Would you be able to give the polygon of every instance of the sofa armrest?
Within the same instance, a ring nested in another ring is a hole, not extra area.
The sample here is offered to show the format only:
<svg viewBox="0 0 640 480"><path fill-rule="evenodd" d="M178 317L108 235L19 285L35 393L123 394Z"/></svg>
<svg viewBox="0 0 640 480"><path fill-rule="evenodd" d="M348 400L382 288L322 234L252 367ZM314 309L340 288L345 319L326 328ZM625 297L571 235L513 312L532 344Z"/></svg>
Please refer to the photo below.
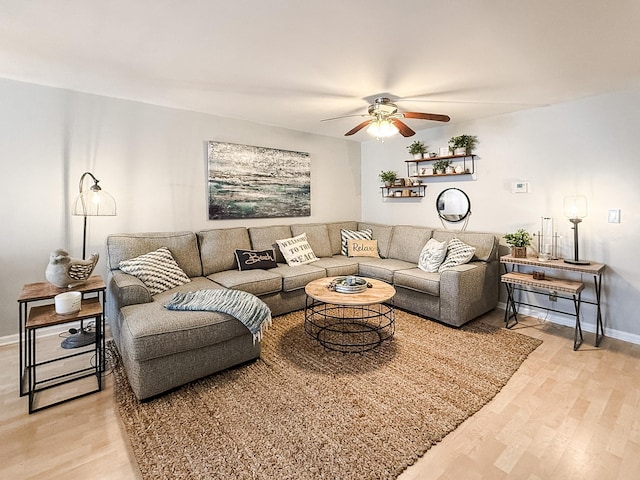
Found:
<svg viewBox="0 0 640 480"><path fill-rule="evenodd" d="M141 280L134 276L123 272L119 270L113 270L108 273L107 282L107 318L117 319L119 310L125 306L137 304L150 303L153 299L148 289Z"/></svg>
<svg viewBox="0 0 640 480"><path fill-rule="evenodd" d="M497 305L499 293L499 262L495 261L491 262L477 261L457 266L442 272L440 280L440 320L455 326L460 326L481 314L492 309Z"/></svg>

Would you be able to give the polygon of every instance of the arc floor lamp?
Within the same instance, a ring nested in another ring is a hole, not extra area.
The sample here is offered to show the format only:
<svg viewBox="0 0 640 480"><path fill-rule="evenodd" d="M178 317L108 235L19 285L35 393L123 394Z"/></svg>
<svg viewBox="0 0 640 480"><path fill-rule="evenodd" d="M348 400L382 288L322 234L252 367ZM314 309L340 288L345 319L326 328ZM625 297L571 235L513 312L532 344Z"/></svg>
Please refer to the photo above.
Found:
<svg viewBox="0 0 640 480"><path fill-rule="evenodd" d="M79 194L76 200L72 211L72 215L77 216L83 216L83 236L82 259L86 259L87 229L87 217L94 216L116 216L116 204L115 199L98 185L99 181L91 172L85 172L81 177L79 183ZM95 342L95 332L86 330L82 321L80 330L66 338L62 343L61 346L68 349L81 347ZM88 175L94 182L88 190L83 189L84 180Z"/></svg>

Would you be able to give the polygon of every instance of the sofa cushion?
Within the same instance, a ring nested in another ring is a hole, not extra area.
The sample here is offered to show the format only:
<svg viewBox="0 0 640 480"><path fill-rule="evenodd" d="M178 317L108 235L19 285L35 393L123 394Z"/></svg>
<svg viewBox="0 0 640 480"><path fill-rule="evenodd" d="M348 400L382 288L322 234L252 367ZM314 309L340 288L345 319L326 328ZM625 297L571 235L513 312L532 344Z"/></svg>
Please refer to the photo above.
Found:
<svg viewBox="0 0 640 480"><path fill-rule="evenodd" d="M411 269L394 271L394 286L406 288L419 292L435 296L440 296L440 275L437 273L426 272L418 268L413 268Z"/></svg>
<svg viewBox="0 0 640 480"><path fill-rule="evenodd" d="M393 227L389 225L385 225L373 223L358 223L358 230L371 229L373 233L372 238L378 240L379 255L383 258L390 258L389 251L392 235Z"/></svg>
<svg viewBox="0 0 640 480"><path fill-rule="evenodd" d="M318 260L307 240L305 232L295 237L277 240L277 243L283 256L289 266L298 266L308 264Z"/></svg>
<svg viewBox="0 0 640 480"><path fill-rule="evenodd" d="M475 259L486 261L498 260L498 240L494 234L481 232L466 232L443 230L434 230L433 236L436 240L449 242L453 238L458 238L463 242L476 248L475 255Z"/></svg>
<svg viewBox="0 0 640 480"><path fill-rule="evenodd" d="M340 254L348 257L348 239L372 240L373 231L371 229L355 230L350 230L343 229L341 232L341 249Z"/></svg>
<svg viewBox="0 0 640 480"><path fill-rule="evenodd" d="M246 271L228 270L209 275L207 278L225 287L245 291L258 296L278 292L282 290L282 277L271 270L252 270Z"/></svg>
<svg viewBox="0 0 640 480"><path fill-rule="evenodd" d="M358 260L340 255L336 255L328 258L326 257L320 258L318 261L313 263L313 266L325 269L327 277L339 276L356 275L358 274Z"/></svg>
<svg viewBox="0 0 640 480"><path fill-rule="evenodd" d="M107 261L109 270L118 269L121 261L130 259L155 250L161 247L167 247L171 252L173 257L182 270L190 277L202 276L202 268L197 238L194 232L153 232L151 233L119 234L112 234L108 236L106 241Z"/></svg>
<svg viewBox="0 0 640 480"><path fill-rule="evenodd" d="M393 276L395 271L400 270L404 270L417 267L416 265L405 261L393 259L369 258L364 257L360 259L359 266L359 276L368 277L378 279L389 283L393 283Z"/></svg>
<svg viewBox="0 0 640 480"><path fill-rule="evenodd" d="M237 249L235 252L236 261L238 266L238 270L242 271L258 269L267 269L276 268L277 264L275 258L275 249L270 249L258 251L254 250L241 250Z"/></svg>
<svg viewBox="0 0 640 480"><path fill-rule="evenodd" d="M120 270L126 273L134 276L141 280L149 290L152 296L180 285L190 282L190 278L185 273L178 265L174 259L169 249L164 246L156 250L128 260L122 260L119 264Z"/></svg>
<svg viewBox="0 0 640 480"><path fill-rule="evenodd" d="M273 247L276 251L276 259L278 263L285 263L285 260L278 246L277 241L279 239L288 238L292 236L291 229L288 225L274 225L276 226L253 227L249 227L249 235L251 242L251 248L255 250L265 250Z"/></svg>
<svg viewBox="0 0 640 480"><path fill-rule="evenodd" d="M447 251L447 242L440 242L432 238L427 241L427 242L420 254L418 265L418 268L426 272L432 273L437 272L439 267L445 259Z"/></svg>
<svg viewBox="0 0 640 480"><path fill-rule="evenodd" d="M197 233L202 259L203 275L208 275L226 270L233 270L238 268L237 261L235 254L235 249L248 250L252 248L247 229L244 227L236 227L234 228L228 228L204 230Z"/></svg>
<svg viewBox="0 0 640 480"><path fill-rule="evenodd" d="M331 245L331 255L341 255L342 244L341 229L352 230L357 230L357 222L335 222L327 224L327 228Z"/></svg>
<svg viewBox="0 0 640 480"><path fill-rule="evenodd" d="M310 246L317 257L329 257L333 255L332 248L329 236L329 232L326 224L295 224L290 226L292 235L295 236L305 233Z"/></svg>
<svg viewBox="0 0 640 480"><path fill-rule="evenodd" d="M430 228L400 225L393 227L390 245L387 257L410 262L417 266L419 261L420 253L427 242L431 237L432 231Z"/></svg>
<svg viewBox="0 0 640 480"><path fill-rule="evenodd" d="M292 266L281 264L276 268L269 271L279 274L282 278L282 290L285 292L289 292L305 288L306 285L313 280L326 277L326 269L317 267L315 263L312 265L302 265Z"/></svg>
<svg viewBox="0 0 640 480"><path fill-rule="evenodd" d="M377 240L370 240L348 239L347 244L349 257L370 257L379 258Z"/></svg>
<svg viewBox="0 0 640 480"><path fill-rule="evenodd" d="M466 244L457 238L453 238L448 242L447 249L447 254L443 262L438 269L439 273L456 266L468 263L473 258L476 248Z"/></svg>
<svg viewBox="0 0 640 480"><path fill-rule="evenodd" d="M134 361L141 362L186 351L190 351L216 344L241 335L249 334L249 330L238 320L226 313L194 311L169 311L164 308L164 304L170 299L174 292L172 291L168 296L166 291L162 298L150 303L123 307L121 311L123 318L121 328L120 347ZM207 281L209 288L217 288L213 282Z"/></svg>

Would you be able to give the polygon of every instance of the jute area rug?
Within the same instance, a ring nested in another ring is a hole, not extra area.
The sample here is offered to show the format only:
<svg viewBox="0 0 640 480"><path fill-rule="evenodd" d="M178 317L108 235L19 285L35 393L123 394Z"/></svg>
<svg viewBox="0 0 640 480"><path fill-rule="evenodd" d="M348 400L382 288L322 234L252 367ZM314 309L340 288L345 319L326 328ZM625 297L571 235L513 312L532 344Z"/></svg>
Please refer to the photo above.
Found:
<svg viewBox="0 0 640 480"><path fill-rule="evenodd" d="M394 479L432 446L493 398L541 341L475 320L461 329L455 329L396 310L396 334L391 342L366 354L344 354L328 351L312 343L303 329L304 312L300 311L277 317L263 339L262 354L259 360L197 381L146 403L139 403L132 394L121 366L115 367L116 401L143 479Z"/></svg>

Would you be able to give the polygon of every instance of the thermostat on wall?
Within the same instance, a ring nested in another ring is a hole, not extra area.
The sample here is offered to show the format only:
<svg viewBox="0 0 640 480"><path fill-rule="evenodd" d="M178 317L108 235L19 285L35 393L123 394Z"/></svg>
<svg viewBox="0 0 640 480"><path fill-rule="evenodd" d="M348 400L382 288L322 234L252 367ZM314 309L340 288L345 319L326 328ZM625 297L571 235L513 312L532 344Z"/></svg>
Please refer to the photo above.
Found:
<svg viewBox="0 0 640 480"><path fill-rule="evenodd" d="M529 183L527 182L513 182L511 186L511 192L514 193L527 193L529 190Z"/></svg>

